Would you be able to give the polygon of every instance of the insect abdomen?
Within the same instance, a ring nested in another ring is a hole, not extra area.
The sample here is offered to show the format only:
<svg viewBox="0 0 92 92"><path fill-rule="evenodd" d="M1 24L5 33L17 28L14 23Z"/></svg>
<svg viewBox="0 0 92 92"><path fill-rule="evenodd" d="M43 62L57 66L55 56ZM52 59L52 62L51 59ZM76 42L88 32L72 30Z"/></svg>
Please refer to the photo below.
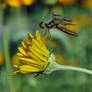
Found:
<svg viewBox="0 0 92 92"><path fill-rule="evenodd" d="M56 27L57 28L63 32L73 36L78 37L80 35L67 29L61 25L57 24Z"/></svg>

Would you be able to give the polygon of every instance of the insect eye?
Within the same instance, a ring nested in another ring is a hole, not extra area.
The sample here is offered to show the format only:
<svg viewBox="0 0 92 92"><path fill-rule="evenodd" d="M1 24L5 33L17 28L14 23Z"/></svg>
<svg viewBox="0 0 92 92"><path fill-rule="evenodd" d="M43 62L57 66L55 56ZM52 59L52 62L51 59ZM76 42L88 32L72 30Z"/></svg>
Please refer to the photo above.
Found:
<svg viewBox="0 0 92 92"><path fill-rule="evenodd" d="M39 25L43 30L46 26L47 25L43 22L42 21Z"/></svg>

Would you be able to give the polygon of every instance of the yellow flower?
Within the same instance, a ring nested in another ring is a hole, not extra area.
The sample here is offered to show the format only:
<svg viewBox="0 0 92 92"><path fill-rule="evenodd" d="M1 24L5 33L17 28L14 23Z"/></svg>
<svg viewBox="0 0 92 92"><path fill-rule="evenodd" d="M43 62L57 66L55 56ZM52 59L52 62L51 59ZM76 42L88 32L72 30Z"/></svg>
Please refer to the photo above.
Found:
<svg viewBox="0 0 92 92"><path fill-rule="evenodd" d="M36 32L36 40L29 32L28 35L28 39L29 37L28 41L22 41L22 47L18 47L18 48L20 52L18 53L17 54L19 58L19 64L13 66L15 67L19 69L20 70L18 70L11 75L21 74L34 73L38 73L42 71L44 71L45 67L47 67L48 63L49 60L50 62L54 60L55 61L54 55L52 54L50 54L50 53L47 49L42 39L38 30ZM46 70L49 71L49 69ZM50 67L51 69L51 66Z"/></svg>
<svg viewBox="0 0 92 92"><path fill-rule="evenodd" d="M22 4L20 0L6 0L6 3L11 6L14 7L20 7Z"/></svg>
<svg viewBox="0 0 92 92"><path fill-rule="evenodd" d="M92 0L82 0L82 5L86 8L92 8Z"/></svg>
<svg viewBox="0 0 92 92"><path fill-rule="evenodd" d="M35 1L36 0L22 0L22 2L24 5L28 5L28 6L33 4Z"/></svg>
<svg viewBox="0 0 92 92"><path fill-rule="evenodd" d="M36 0L6 0L6 3L11 6L14 7L20 7L22 5L28 5L28 6L33 4L35 1Z"/></svg>
<svg viewBox="0 0 92 92"><path fill-rule="evenodd" d="M3 65L4 61L4 57L1 51L0 54L0 65Z"/></svg>
<svg viewBox="0 0 92 92"><path fill-rule="evenodd" d="M76 3L76 0L57 0L58 3L66 5L71 5Z"/></svg>
<svg viewBox="0 0 92 92"><path fill-rule="evenodd" d="M65 64L64 58L61 54L57 53L55 53L56 59L56 63L63 65Z"/></svg>
<svg viewBox="0 0 92 92"><path fill-rule="evenodd" d="M77 19L78 19L79 23L84 26L89 26L90 25L92 20L90 16L87 14L80 14Z"/></svg>

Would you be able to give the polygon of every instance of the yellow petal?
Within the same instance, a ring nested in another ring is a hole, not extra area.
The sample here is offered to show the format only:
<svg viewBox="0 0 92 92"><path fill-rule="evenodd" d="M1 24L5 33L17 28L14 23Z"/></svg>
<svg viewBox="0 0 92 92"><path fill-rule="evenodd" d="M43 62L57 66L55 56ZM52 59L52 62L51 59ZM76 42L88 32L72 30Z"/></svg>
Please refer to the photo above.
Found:
<svg viewBox="0 0 92 92"><path fill-rule="evenodd" d="M26 52L25 52L23 47L18 47L18 49L22 54L27 56Z"/></svg>
<svg viewBox="0 0 92 92"><path fill-rule="evenodd" d="M28 31L28 37L31 43L32 43L32 39L34 39L34 38Z"/></svg>
<svg viewBox="0 0 92 92"><path fill-rule="evenodd" d="M21 66L20 67L20 71L19 69L20 73L28 73L39 72L41 70L38 68L27 65L23 65Z"/></svg>
<svg viewBox="0 0 92 92"><path fill-rule="evenodd" d="M46 49L46 46L43 40L42 39L40 34L38 30L36 30L36 38L39 44L42 49Z"/></svg>
<svg viewBox="0 0 92 92"><path fill-rule="evenodd" d="M35 45L46 53L49 53L47 49L40 46L40 45L34 38L32 41L32 44L36 44Z"/></svg>
<svg viewBox="0 0 92 92"><path fill-rule="evenodd" d="M25 5L31 5L36 1L34 0L22 0L22 3Z"/></svg>
<svg viewBox="0 0 92 92"><path fill-rule="evenodd" d="M19 53L16 54L19 56L23 56L23 54Z"/></svg>
<svg viewBox="0 0 92 92"><path fill-rule="evenodd" d="M48 53L45 53L42 49L38 47L34 44L31 44L33 45L29 48L33 48L36 52L37 50L37 53L42 55L46 57L47 55L48 57Z"/></svg>
<svg viewBox="0 0 92 92"><path fill-rule="evenodd" d="M34 66L41 67L42 63L40 62L35 61L30 58L26 58L20 57L19 60L21 60L22 63L27 64L31 66L31 65Z"/></svg>
<svg viewBox="0 0 92 92"><path fill-rule="evenodd" d="M33 54L35 54L37 58L41 60L42 62L46 62L47 61L47 57L43 57L43 56L37 53L37 51L36 51L32 48L30 46L30 50L31 50Z"/></svg>
<svg viewBox="0 0 92 92"><path fill-rule="evenodd" d="M37 63L42 63L42 62L38 57L37 59L36 55L31 52L27 52L27 53L29 56L31 58L35 61L39 62Z"/></svg>
<svg viewBox="0 0 92 92"><path fill-rule="evenodd" d="M13 7L20 7L22 3L21 2L20 0L6 0L6 1L8 4L9 5Z"/></svg>
<svg viewBox="0 0 92 92"><path fill-rule="evenodd" d="M26 44L25 44L23 40L21 43L24 48L27 48Z"/></svg>
<svg viewBox="0 0 92 92"><path fill-rule="evenodd" d="M24 42L24 45L27 47L32 45L33 44L29 41L25 41L27 42Z"/></svg>
<svg viewBox="0 0 92 92"><path fill-rule="evenodd" d="M9 75L13 76L19 74L24 74L31 73L35 73L40 72L40 68L33 67L28 65L21 65L23 66L19 66L19 70L15 72L14 72L11 74Z"/></svg>
<svg viewBox="0 0 92 92"><path fill-rule="evenodd" d="M36 30L36 38L38 42L39 42L43 41L42 40L41 36L38 30ZM41 43L39 43L39 44L40 44Z"/></svg>

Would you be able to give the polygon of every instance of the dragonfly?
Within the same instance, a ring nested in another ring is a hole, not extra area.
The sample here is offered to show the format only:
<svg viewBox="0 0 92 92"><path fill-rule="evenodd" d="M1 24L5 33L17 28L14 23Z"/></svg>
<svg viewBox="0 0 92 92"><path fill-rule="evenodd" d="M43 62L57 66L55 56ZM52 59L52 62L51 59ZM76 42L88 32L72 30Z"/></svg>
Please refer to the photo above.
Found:
<svg viewBox="0 0 92 92"><path fill-rule="evenodd" d="M49 30L53 28L55 28L67 34L77 37L79 36L79 34L75 32L73 32L66 28L66 26L74 25L73 26L76 24L72 24L72 19L68 17L62 17L62 15L57 12L53 12L52 15L52 20L47 23L42 21L42 23L41 21L39 25L40 27L41 28L46 30L46 34L48 32L50 34Z"/></svg>

